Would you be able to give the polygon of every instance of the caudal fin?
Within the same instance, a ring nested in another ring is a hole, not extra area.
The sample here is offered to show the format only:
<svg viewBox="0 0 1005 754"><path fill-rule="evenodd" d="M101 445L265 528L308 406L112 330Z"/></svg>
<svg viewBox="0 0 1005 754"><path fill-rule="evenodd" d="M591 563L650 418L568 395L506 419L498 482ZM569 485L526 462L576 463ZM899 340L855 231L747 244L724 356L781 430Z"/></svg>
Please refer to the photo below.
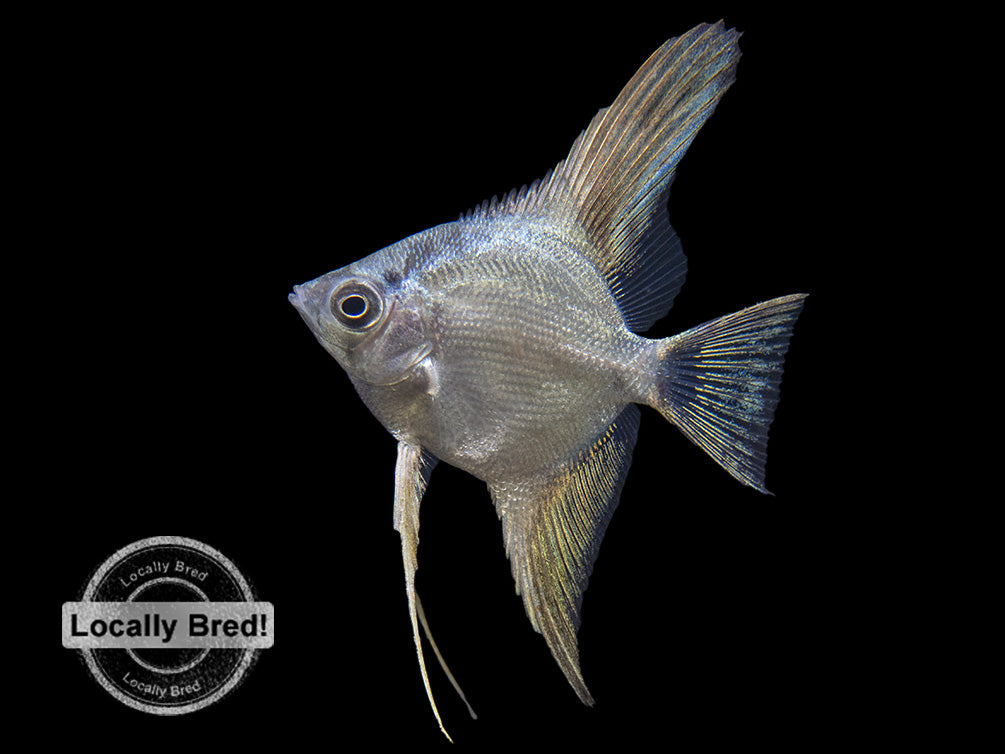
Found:
<svg viewBox="0 0 1005 754"><path fill-rule="evenodd" d="M795 294L767 301L706 323L661 342L655 408L738 480L762 492L770 494L763 484L768 432L778 400L784 358L795 322L801 311L806 294Z"/></svg>

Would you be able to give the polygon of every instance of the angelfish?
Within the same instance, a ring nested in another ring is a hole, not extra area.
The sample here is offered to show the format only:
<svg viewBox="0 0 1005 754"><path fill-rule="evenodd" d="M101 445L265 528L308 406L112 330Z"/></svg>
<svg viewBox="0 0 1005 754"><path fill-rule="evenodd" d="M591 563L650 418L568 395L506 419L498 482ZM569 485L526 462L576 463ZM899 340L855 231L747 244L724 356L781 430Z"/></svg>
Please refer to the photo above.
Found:
<svg viewBox="0 0 1005 754"><path fill-rule="evenodd" d="M736 75L739 33L721 23L699 26L659 47L608 108L600 110L560 163L540 180L464 214L456 221L431 228L297 287L289 298L320 343L345 369L364 403L398 441L394 491L394 526L401 536L407 598L421 675L436 720L446 735L428 682L418 625L420 621L447 675L461 693L432 640L414 587L420 502L435 464L442 459L486 482L502 525L506 553L527 614L582 702L594 704L580 670L577 639L582 599L601 541L625 481L639 425L639 404L654 408L739 481L763 492L768 429L777 403L784 356L805 295L790 295L763 302L662 340L639 336L668 312L685 278L686 260L667 213L668 192L679 160Z"/></svg>

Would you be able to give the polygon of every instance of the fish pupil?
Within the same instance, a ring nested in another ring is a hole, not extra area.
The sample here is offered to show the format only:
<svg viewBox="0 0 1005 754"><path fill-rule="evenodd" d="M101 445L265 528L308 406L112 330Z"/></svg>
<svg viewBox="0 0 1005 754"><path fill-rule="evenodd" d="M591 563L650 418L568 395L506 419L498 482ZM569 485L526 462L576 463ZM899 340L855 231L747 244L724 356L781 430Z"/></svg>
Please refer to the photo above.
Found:
<svg viewBox="0 0 1005 754"><path fill-rule="evenodd" d="M367 312L368 306L366 299L362 296L357 294L353 294L343 299L340 304L341 311L348 317L355 318L361 317Z"/></svg>

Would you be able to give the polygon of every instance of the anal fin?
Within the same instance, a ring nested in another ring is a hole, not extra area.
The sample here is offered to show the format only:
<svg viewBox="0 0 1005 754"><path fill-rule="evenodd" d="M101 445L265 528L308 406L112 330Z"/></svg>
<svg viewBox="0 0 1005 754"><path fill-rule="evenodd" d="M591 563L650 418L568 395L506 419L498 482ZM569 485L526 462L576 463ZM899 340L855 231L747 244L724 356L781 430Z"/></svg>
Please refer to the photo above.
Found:
<svg viewBox="0 0 1005 754"><path fill-rule="evenodd" d="M581 700L592 707L594 702L581 673L576 635L581 621L582 598L608 524L618 501L630 463L639 425L639 409L630 404L590 445L540 477L490 485L497 512L502 520L505 543L518 593L522 596L526 612L535 630L543 635L556 661Z"/></svg>

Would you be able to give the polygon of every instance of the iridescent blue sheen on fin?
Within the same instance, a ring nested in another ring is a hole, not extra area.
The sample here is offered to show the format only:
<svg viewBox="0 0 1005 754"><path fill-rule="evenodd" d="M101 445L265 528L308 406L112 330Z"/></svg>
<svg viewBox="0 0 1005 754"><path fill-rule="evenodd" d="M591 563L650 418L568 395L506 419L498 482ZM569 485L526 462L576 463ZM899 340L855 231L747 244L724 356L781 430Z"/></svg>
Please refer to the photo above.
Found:
<svg viewBox="0 0 1005 754"><path fill-rule="evenodd" d="M793 326L801 311L806 294L795 294L770 300L703 324L660 342L660 363L653 406L735 478L764 493L771 494L764 486L764 478L768 432L778 400L784 360Z"/></svg>

